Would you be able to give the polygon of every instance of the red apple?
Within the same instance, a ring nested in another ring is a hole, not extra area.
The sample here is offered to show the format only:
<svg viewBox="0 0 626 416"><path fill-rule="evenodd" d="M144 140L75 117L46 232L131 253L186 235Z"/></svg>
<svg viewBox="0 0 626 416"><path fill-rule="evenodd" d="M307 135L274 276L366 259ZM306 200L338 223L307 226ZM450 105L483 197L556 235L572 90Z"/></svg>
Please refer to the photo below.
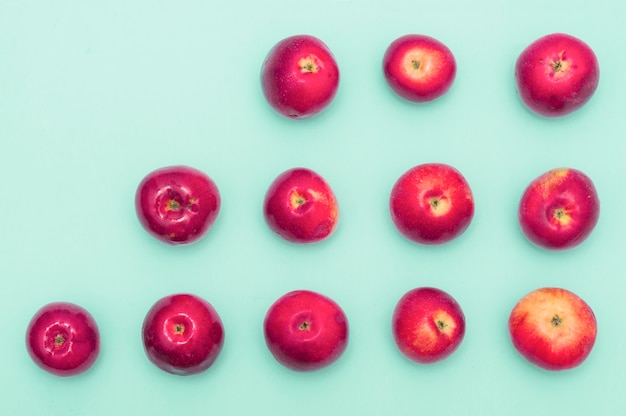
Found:
<svg viewBox="0 0 626 416"><path fill-rule="evenodd" d="M455 78L456 72L456 61L450 49L440 41L429 36L416 34L408 34L393 41L386 50L383 60L383 71L388 84L398 95L410 101L419 103L431 101L445 94L450 88Z"/></svg>
<svg viewBox="0 0 626 416"><path fill-rule="evenodd" d="M558 117L571 113L584 105L594 93L598 85L599 79L599 66L596 56L591 48L581 40L568 34L554 33L542 37L530 44L519 56L515 65L515 76L518 92L522 101L528 108L536 113L546 117Z"/></svg>
<svg viewBox="0 0 626 416"><path fill-rule="evenodd" d="M597 333L597 324L593 311L585 301L572 292L565 289L549 287L535 290L523 297L515 306L511 312L508 323L510 337L514 346L522 356L532 363L544 369L556 371L569 369L579 366L589 355L595 342Z"/></svg>
<svg viewBox="0 0 626 416"><path fill-rule="evenodd" d="M600 205L595 187L590 178L578 170L569 168L560 168L548 171L531 182L524 192L520 200L518 217L521 228L523 232L529 240L541 247L549 249L567 249L579 245L588 237L598 222Z"/></svg>
<svg viewBox="0 0 626 416"><path fill-rule="evenodd" d="M209 368L217 358L222 348L224 340L224 331L221 319L213 306L203 299L197 296L189 294L177 294L164 297L156 302L151 308L144 319L142 330L143 342L148 359L159 368L169 373L177 375L189 375L199 373Z"/></svg>
<svg viewBox="0 0 626 416"><path fill-rule="evenodd" d="M452 296L440 289L428 287L421 287L409 291L403 295L397 304L393 313L392 324L392 331L395 342L401 353L411 360L420 363L432 363L442 360L452 354L460 346L465 334L465 318L460 306Z"/></svg>
<svg viewBox="0 0 626 416"><path fill-rule="evenodd" d="M26 334L26 347L29 354L35 363L46 371L59 376L69 376L83 373L93 365L99 355L100 339L98 328L94 318L83 308L75 304L63 302L55 302L44 306L36 312L28 326Z"/></svg>
<svg viewBox="0 0 626 416"><path fill-rule="evenodd" d="M278 113L291 118L307 118L320 112L330 104L334 97L338 88L339 80L339 72L337 64L329 48L318 38L308 35L296 35L284 39L277 43L269 52L262 66L261 75L262 90L268 102Z"/></svg>
<svg viewBox="0 0 626 416"><path fill-rule="evenodd" d="M318 174L310 169L302 168L293 168L282 173L272 183L266 193L264 203L264 216L271 230L275 232L288 241L296 243L309 243L318 242L330 236L335 229L338 221L339 209L334 193L326 181Z"/></svg>
<svg viewBox="0 0 626 416"><path fill-rule="evenodd" d="M473 196L469 185L459 171L449 165L436 163L429 163L416 166L410 169L399 178L393 187L390 197L390 211L393 222L401 233L410 240L424 244L439 244L447 242L457 237L467 229L474 215L474 207Z"/></svg>
<svg viewBox="0 0 626 416"><path fill-rule="evenodd" d="M298 290L287 293L277 300L268 310L264 322L264 334L267 346L269 350L278 362L293 370L300 371L310 371L320 369L329 365L337 360L347 347L348 339L348 324L345 314L336 302L325 296L315 292L304 290Z"/></svg>
<svg viewBox="0 0 626 416"><path fill-rule="evenodd" d="M214 222L218 214L221 201L218 189L214 182L204 173L194 168L186 166L171 166L158 169L147 175L140 183L136 192L135 201L136 213L141 224L151 235L162 241L173 245L190 244L200 239L208 230Z"/></svg>

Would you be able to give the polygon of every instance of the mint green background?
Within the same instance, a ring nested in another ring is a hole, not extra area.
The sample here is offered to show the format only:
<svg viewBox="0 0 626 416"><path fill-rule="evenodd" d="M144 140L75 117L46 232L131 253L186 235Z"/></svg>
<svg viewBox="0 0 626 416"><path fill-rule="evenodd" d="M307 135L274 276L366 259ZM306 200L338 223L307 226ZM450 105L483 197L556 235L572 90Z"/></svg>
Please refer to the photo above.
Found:
<svg viewBox="0 0 626 416"><path fill-rule="evenodd" d="M217 414L442 414L616 414L625 407L624 248L626 229L624 180L625 4L624 0L550 2L535 0L458 2L321 0L314 2L105 1L1 1L0 6L0 176L3 180L0 311L4 330L0 345L3 415ZM506 327L509 311L521 296L535 288L554 285L568 288L583 297L596 312L600 330L595 348L583 366L561 374L543 371L525 362L511 346ZM521 106L513 84L513 63L521 50L537 37L560 30L584 39L597 52L602 75L596 95L582 110L564 119L542 120ZM393 228L386 204L394 181L410 167L425 162L445 162L459 168L472 186L476 204L475 219L465 234L445 246L425 247L408 242ZM284 292L302 288L317 290L335 299L344 308L351 326L351 341L340 361L322 371L305 374L291 372L275 362L263 343L262 320L269 305ZM147 172L169 164L188 164L206 171L218 184L223 200L220 216L204 240L189 247L169 247L149 237L136 220L133 203L136 185ZM174 377L155 368L144 355L139 334L146 310L162 295L187 291L203 296L213 304L223 319L227 338L221 355L210 371L194 377ZM515 210L524 186L545 170L565 165L581 169L594 180L603 206L598 227L581 247L565 252L545 252L529 244L519 231ZM260 93L259 70L266 53L280 38L299 33L310 33L324 40L335 54L342 74L337 98L321 116L303 121L285 120L270 109ZM292 245L273 235L262 220L261 204L267 186L284 169L302 165L320 172L334 188L341 208L340 226L329 240L313 246ZM430 366L414 365L398 353L390 335L390 317L397 299L409 289L427 284L449 291L463 305L468 330L461 348L447 360ZM24 331L37 308L56 300L76 302L92 312L103 336L100 358L88 373L66 380L49 375L33 365L24 348ZM428 105L414 106L392 95L381 75L381 58L389 42L405 33L424 33L440 39L454 51L459 69L454 86L445 97Z"/></svg>

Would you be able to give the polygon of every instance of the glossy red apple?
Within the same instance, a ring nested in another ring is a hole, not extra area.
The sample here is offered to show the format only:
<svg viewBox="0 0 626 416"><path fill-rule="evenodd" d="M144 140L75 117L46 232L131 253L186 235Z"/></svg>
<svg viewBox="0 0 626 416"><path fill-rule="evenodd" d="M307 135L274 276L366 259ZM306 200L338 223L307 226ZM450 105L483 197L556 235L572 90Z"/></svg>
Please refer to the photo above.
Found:
<svg viewBox="0 0 626 416"><path fill-rule="evenodd" d="M570 35L562 33L554 33L542 37L530 44L519 56L515 65L515 76L518 92L522 101L528 108L536 113L546 117L558 117L571 113L584 105L592 96L596 90L599 82L599 66L595 53L586 43L579 39Z"/></svg>
<svg viewBox="0 0 626 416"><path fill-rule="evenodd" d="M83 308L75 304L64 302L56 302L45 305L35 313L28 326L26 334L26 347L29 354L35 363L46 371L59 376L70 376L82 373L89 369L94 363L99 355L100 337L97 325L91 314Z"/></svg>
<svg viewBox="0 0 626 416"><path fill-rule="evenodd" d="M271 230L290 242L299 243L314 243L325 239L331 235L337 226L339 215L339 209L334 193L324 178L312 170L304 168L293 168L282 173L272 183L266 193L264 203L264 217Z"/></svg>
<svg viewBox="0 0 626 416"><path fill-rule="evenodd" d="M409 34L396 39L388 46L383 59L383 69L386 80L390 87L400 96L410 101L420 103L432 101L446 93L453 84L456 74L456 62L453 54L447 46L438 40L429 36L417 34Z"/></svg>
<svg viewBox="0 0 626 416"><path fill-rule="evenodd" d="M287 293L280 298L268 309L264 322L264 334L267 346L269 350L278 362L293 370L300 371L310 371L320 369L329 365L334 362L342 355L348 344L348 322L344 312L337 303L328 297L312 291L302 290L298 290Z"/></svg>
<svg viewBox="0 0 626 416"><path fill-rule="evenodd" d="M532 363L544 369L554 371L570 369L578 366L583 363L590 353L594 345L597 334L597 324L595 316L589 305L577 295L565 289L548 287L535 290L526 295L514 306L509 318L508 325L511 341L520 354Z"/></svg>
<svg viewBox="0 0 626 416"><path fill-rule="evenodd" d="M469 184L458 170L446 164L434 163L428 163L412 167L398 179L391 192L389 205L392 219L395 225L404 236L415 242L423 244L439 244L447 242L457 237L467 229L474 215L474 205L473 196Z"/></svg>
<svg viewBox="0 0 626 416"><path fill-rule="evenodd" d="M590 178L581 171L570 168L560 168L548 171L531 182L522 195L519 206L518 218L522 231L530 241L541 247L549 249L567 249L577 246L587 238L595 227L599 219L600 205L596 189Z"/></svg>
<svg viewBox="0 0 626 416"><path fill-rule="evenodd" d="M141 225L154 237L169 244L176 245L189 244L197 241L205 234L214 222L219 212L221 200L217 186L203 171L187 166L171 166L158 169L148 174L140 183L136 192L135 201L136 212Z"/></svg>
<svg viewBox="0 0 626 416"><path fill-rule="evenodd" d="M177 375L189 375L203 372L213 364L221 351L224 341L224 331L222 322L218 314L211 304L202 298L189 294L177 294L164 297L156 302L151 308L145 317L142 329L142 338L146 353L150 361L159 368L169 373Z"/></svg>
<svg viewBox="0 0 626 416"><path fill-rule="evenodd" d="M421 287L409 291L403 295L397 304L393 313L392 324L392 331L395 342L401 353L411 360L418 363L433 363L444 359L451 355L460 346L465 334L465 317L460 306L452 296L441 289L428 287Z"/></svg>
<svg viewBox="0 0 626 416"><path fill-rule="evenodd" d="M261 75L261 84L264 95L271 107L279 113L289 118L307 118L319 113L331 103L336 93L339 83L339 69L331 51L320 39L309 35L295 35L284 39L277 43L269 52L262 66Z"/></svg>

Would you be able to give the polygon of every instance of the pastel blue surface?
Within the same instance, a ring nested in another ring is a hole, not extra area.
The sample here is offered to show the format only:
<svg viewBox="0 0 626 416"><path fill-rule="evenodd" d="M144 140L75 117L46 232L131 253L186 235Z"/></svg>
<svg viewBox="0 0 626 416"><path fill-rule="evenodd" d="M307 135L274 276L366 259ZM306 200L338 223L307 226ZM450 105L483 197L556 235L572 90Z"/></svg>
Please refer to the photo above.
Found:
<svg viewBox="0 0 626 416"><path fill-rule="evenodd" d="M3 372L2 414L10 415L267 414L442 414L617 414L626 404L623 388L626 378L623 246L626 233L624 144L626 4L623 0L551 2L537 0L450 2L322 0L315 2L169 2L161 1L57 2L4 0L0 5L0 135L3 161L0 173L5 182L0 247L2 271L1 310L5 331L0 347ZM561 373L546 372L526 363L510 344L506 324L511 307L527 292L542 286L563 286L585 299L597 314L599 330L596 346L583 366ZM564 31L585 40L596 52L602 69L599 89L582 110L562 119L541 119L521 106L513 82L513 63L523 48L539 36ZM461 171L472 187L477 208L467 233L445 246L425 247L410 243L395 230L388 213L388 195L396 179L410 167L425 162L447 162ZM312 289L330 296L344 308L350 322L351 342L341 360L321 371L301 375L280 366L266 349L262 332L263 315L276 298L293 289ZM154 240L140 227L134 212L134 192L141 178L153 169L172 164L188 164L209 173L222 193L222 211L206 238L191 247L171 247ZM205 374L184 378L166 374L149 363L141 346L140 327L146 312L159 297L176 292L193 292L212 302L224 321L226 340L221 356ZM517 202L527 184L541 173L561 165L579 168L594 180L603 206L599 223L585 244L566 252L548 252L532 246L521 234L517 221ZM316 35L333 50L342 74L336 100L319 117L295 122L275 114L263 99L258 74L267 51L281 38L300 33ZM270 232L260 212L265 189L280 172L299 165L317 170L333 186L340 205L340 223L334 236L319 245L301 246L287 243ZM390 335L390 316L397 300L409 289L427 285L445 289L459 301L467 317L467 333L461 348L445 361L428 366L411 363L398 352ZM89 372L74 378L55 378L36 367L25 352L24 335L28 321L40 306L59 299L85 306L99 322L102 346L100 358ZM381 60L388 43L406 33L422 33L438 38L454 52L458 66L457 79L447 95L427 105L413 105L394 96L382 77Z"/></svg>

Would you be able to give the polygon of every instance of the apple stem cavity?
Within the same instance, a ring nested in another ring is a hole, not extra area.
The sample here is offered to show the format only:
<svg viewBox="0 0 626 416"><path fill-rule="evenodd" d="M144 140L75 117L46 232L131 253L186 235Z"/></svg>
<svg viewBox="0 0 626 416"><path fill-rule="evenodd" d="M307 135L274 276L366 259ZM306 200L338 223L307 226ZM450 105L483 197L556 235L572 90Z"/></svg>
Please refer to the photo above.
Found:
<svg viewBox="0 0 626 416"><path fill-rule="evenodd" d="M439 320L437 320L436 323L437 327L441 333L445 329L447 325L443 321Z"/></svg>
<svg viewBox="0 0 626 416"><path fill-rule="evenodd" d="M178 201L174 199L169 199L166 205L166 210L169 211L177 211L179 210L181 205Z"/></svg>
<svg viewBox="0 0 626 416"><path fill-rule="evenodd" d="M54 345L57 349L58 348L62 347L66 340L63 334L56 334L54 338Z"/></svg>
<svg viewBox="0 0 626 416"><path fill-rule="evenodd" d="M306 57L301 59L300 59L298 63L301 73L317 73L320 69L318 64L316 63L317 59L313 57L309 56Z"/></svg>

